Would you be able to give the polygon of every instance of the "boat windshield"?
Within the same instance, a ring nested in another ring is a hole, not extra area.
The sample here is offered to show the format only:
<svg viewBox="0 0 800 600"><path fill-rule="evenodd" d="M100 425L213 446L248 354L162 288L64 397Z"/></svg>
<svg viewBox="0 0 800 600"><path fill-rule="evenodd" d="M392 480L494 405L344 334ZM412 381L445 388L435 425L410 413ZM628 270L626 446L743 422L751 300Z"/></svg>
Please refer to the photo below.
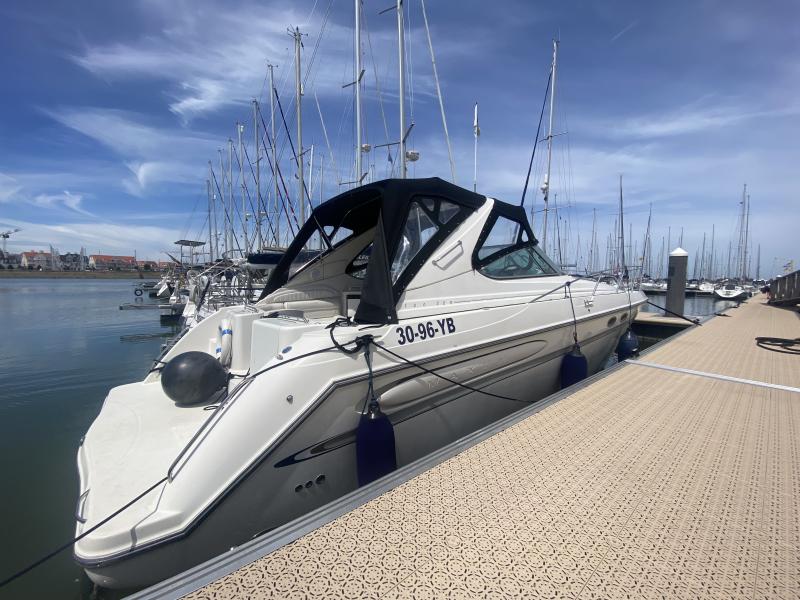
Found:
<svg viewBox="0 0 800 600"><path fill-rule="evenodd" d="M392 283L396 283L399 277L405 269L431 239L461 208L457 205L444 199L424 198L418 198L411 203L402 232L402 236L391 266L391 275Z"/></svg>
<svg viewBox="0 0 800 600"><path fill-rule="evenodd" d="M558 271L539 249L535 239L531 239L525 227L517 221L498 214L479 244L475 256L476 267L478 271L491 278L506 279L555 275Z"/></svg>
<svg viewBox="0 0 800 600"><path fill-rule="evenodd" d="M353 231L347 227L326 225L322 227L318 222L313 232L308 238L302 249L295 255L289 268L289 278L293 276L316 262L353 236Z"/></svg>

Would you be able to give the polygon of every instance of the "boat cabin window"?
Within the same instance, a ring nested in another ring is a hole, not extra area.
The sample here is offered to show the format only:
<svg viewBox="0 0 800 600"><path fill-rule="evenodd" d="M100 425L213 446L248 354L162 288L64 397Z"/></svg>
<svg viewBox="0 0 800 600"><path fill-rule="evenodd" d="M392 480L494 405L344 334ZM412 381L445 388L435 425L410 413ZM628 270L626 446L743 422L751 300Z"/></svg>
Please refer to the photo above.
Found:
<svg viewBox="0 0 800 600"><path fill-rule="evenodd" d="M391 268L392 283L395 283L408 265L434 235L439 231L440 227L450 221L462 209L457 205L444 199L432 198L418 198L411 203L403 229L401 240L395 253Z"/></svg>
<svg viewBox="0 0 800 600"><path fill-rule="evenodd" d="M525 227L517 221L504 216L498 215L480 244L475 255L477 270L489 277L503 279L543 276L557 274L556 270L538 248L535 241L531 239Z"/></svg>

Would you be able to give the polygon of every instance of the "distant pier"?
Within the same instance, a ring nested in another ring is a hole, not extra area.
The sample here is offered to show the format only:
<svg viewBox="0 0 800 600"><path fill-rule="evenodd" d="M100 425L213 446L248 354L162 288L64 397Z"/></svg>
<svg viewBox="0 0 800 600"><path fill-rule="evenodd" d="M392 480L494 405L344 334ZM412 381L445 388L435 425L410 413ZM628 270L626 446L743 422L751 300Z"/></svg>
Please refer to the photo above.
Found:
<svg viewBox="0 0 800 600"><path fill-rule="evenodd" d="M137 594L139 598L281 598L556 597L663 597L774 598L795 597L800 589L800 370L797 356L757 346L755 337L800 338L798 312L767 305L762 298L755 298L651 348L637 360L627 361L544 400L307 515L189 571Z"/></svg>

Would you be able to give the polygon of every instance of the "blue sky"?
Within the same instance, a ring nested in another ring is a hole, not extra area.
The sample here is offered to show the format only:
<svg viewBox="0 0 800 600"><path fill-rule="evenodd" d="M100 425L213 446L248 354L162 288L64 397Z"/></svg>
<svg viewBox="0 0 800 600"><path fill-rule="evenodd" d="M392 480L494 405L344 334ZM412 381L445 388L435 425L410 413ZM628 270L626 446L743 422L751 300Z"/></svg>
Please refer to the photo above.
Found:
<svg viewBox="0 0 800 600"><path fill-rule="evenodd" d="M751 190L753 250L760 242L763 274L797 256L800 108L800 4L791 0L757 4L745 1L672 2L465 2L428 0L427 9L460 185L472 187L472 109L480 102L479 192L511 201L519 201L551 60L551 38L560 36L556 126L552 186L569 227L569 244L588 240L593 208L597 211L601 255L614 218L619 173L625 175L626 216L640 245L650 203L653 207L653 253L671 226L673 247L683 226L685 248L693 254L715 224L719 258L734 231L743 182ZM145 0L126 2L9 2L0 6L0 228L22 227L8 242L16 250L57 245L63 252L85 246L89 252L127 253L159 259L177 237L204 235L207 165L235 134L235 122L241 119L252 154L252 98L259 98L267 116L266 62L275 62L277 86L293 132L291 40L285 29L298 24L305 33L304 143L315 146L315 179L322 164L324 196L333 195L353 174L352 88L341 88L353 79L353 3L348 0L234 2ZM410 174L451 178L419 0L406 0L411 85L406 109L416 122L408 145L422 154ZM397 138L397 61L395 13L379 14L390 1L364 0L364 140L374 145L387 142L376 85L376 73L390 141ZM390 174L385 148L366 155L376 179ZM530 195L540 210L543 148L539 146ZM319 99L338 169L335 173L321 133L314 97ZM281 165L290 186L294 171L286 152ZM307 67L324 22L324 30L313 65Z"/></svg>

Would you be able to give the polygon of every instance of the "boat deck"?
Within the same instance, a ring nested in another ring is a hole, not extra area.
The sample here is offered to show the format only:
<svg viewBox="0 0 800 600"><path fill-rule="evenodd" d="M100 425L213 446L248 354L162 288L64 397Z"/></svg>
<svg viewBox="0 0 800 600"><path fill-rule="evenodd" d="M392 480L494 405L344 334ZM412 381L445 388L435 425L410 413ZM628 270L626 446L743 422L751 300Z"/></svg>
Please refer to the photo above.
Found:
<svg viewBox="0 0 800 600"><path fill-rule="evenodd" d="M191 599L256 598L324 598L565 597L798 598L800 589L800 357L758 348L754 336L800 337L798 313L765 305L756 298L666 342L636 361L625 363L604 376L516 415L517 421L336 518L335 512L321 511L313 527L294 527L296 539L276 531L264 556L235 551L149 590L152 597L189 593Z"/></svg>

